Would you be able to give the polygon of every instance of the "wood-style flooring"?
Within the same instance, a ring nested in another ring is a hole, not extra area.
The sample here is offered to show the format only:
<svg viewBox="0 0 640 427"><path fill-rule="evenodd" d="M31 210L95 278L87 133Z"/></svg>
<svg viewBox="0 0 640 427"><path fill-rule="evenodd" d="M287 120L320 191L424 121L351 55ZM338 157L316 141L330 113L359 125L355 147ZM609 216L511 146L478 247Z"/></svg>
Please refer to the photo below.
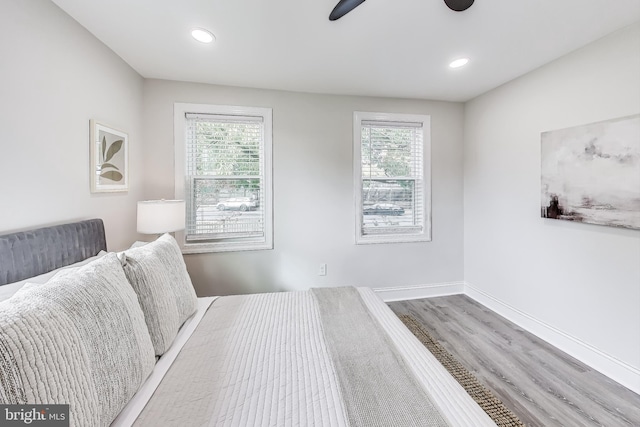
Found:
<svg viewBox="0 0 640 427"><path fill-rule="evenodd" d="M640 396L545 342L464 295L457 295L427 299L388 303L395 314L411 314L452 354L528 426L612 426L640 426Z"/></svg>

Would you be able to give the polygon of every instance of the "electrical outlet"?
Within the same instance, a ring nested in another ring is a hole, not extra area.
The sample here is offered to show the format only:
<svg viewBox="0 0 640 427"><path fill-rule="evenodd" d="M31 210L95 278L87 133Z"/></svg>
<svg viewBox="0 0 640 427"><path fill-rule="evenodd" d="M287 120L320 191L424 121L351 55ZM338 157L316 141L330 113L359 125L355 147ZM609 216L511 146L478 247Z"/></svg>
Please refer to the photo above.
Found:
<svg viewBox="0 0 640 427"><path fill-rule="evenodd" d="M319 265L321 266L320 267L318 271L318 275L321 276L325 276L327 273L327 264L323 263Z"/></svg>

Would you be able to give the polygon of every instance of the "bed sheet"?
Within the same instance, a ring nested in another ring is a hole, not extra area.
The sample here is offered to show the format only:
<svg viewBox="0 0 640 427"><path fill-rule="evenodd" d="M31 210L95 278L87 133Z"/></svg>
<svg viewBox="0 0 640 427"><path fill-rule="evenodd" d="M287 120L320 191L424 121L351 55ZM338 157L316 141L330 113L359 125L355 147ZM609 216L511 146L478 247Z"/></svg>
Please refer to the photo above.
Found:
<svg viewBox="0 0 640 427"><path fill-rule="evenodd" d="M196 313L183 324L172 345L163 356L159 359L150 375L138 391L112 423L110 427L128 427L132 425L138 417L148 402L184 346L196 329L202 319L213 302L218 297L199 297Z"/></svg>

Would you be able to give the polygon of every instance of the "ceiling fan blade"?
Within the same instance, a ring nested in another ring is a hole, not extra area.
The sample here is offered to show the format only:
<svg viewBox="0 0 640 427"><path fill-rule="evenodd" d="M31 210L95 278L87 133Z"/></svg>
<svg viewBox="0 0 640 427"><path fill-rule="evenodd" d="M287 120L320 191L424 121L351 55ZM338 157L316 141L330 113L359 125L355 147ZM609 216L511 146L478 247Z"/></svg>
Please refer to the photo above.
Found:
<svg viewBox="0 0 640 427"><path fill-rule="evenodd" d="M329 17L329 21L334 21L342 17L364 2L366 0L340 0L338 4L334 8L331 13Z"/></svg>
<svg viewBox="0 0 640 427"><path fill-rule="evenodd" d="M473 5L474 1L475 0L444 0L446 4L451 10L458 11L458 12L463 11L467 9Z"/></svg>

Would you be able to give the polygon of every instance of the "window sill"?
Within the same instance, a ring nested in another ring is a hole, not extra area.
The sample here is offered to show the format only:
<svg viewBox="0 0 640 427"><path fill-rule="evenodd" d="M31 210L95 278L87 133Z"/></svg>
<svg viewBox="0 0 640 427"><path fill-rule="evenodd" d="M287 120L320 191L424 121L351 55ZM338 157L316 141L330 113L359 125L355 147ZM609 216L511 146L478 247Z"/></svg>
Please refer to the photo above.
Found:
<svg viewBox="0 0 640 427"><path fill-rule="evenodd" d="M181 248L184 255L193 254L225 252L255 251L260 250L272 250L274 245L267 243L254 243L244 242L232 243L227 242L223 243L213 243L191 244L183 244Z"/></svg>
<svg viewBox="0 0 640 427"><path fill-rule="evenodd" d="M430 235L420 234L422 235L378 235L356 236L356 244L359 245L375 244L396 243L430 242L432 240Z"/></svg>

